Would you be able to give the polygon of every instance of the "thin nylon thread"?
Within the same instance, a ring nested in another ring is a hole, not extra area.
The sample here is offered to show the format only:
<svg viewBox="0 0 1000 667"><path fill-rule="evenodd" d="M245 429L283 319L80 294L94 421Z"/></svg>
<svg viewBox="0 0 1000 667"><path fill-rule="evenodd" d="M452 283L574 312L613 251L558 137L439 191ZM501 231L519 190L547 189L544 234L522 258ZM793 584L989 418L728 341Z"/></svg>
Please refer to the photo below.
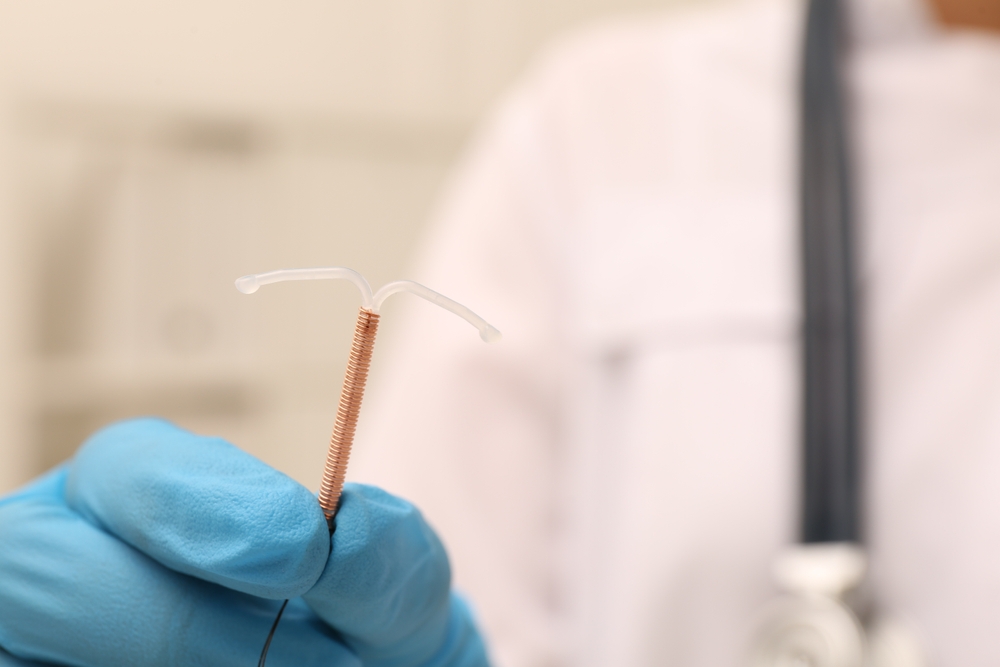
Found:
<svg viewBox="0 0 1000 667"><path fill-rule="evenodd" d="M265 642L258 662L258 667L265 667L266 660L269 649L278 626L289 600L285 599L278 611Z"/></svg>

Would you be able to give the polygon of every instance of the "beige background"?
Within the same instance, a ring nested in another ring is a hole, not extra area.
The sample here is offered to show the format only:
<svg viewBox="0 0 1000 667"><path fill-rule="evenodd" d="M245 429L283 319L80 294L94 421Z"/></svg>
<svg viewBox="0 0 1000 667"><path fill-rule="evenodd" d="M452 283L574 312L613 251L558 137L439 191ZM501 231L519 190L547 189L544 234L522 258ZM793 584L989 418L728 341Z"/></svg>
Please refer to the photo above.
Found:
<svg viewBox="0 0 1000 667"><path fill-rule="evenodd" d="M362 271L374 285L405 276L407 258L453 161L478 119L552 34L576 25L623 13L652 11L683 0L475 0L231 2L134 2L0 2L0 493L66 457L89 432L110 420L134 414L162 414L198 431L225 436L308 485L317 486L358 298L348 284L316 283L276 286L247 298L232 287L238 275L288 266L347 265Z"/></svg>

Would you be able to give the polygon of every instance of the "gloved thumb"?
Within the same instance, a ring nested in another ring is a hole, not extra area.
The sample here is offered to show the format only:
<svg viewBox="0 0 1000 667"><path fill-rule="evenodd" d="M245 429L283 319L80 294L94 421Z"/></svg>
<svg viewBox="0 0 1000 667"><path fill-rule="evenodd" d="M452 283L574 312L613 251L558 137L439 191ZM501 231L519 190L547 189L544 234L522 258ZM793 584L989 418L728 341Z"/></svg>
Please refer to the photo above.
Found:
<svg viewBox="0 0 1000 667"><path fill-rule="evenodd" d="M451 572L445 548L435 533L412 504L371 486L348 483L341 498L329 562L315 586L302 597L322 619L336 629L366 665L487 665L485 650L467 608L450 592Z"/></svg>

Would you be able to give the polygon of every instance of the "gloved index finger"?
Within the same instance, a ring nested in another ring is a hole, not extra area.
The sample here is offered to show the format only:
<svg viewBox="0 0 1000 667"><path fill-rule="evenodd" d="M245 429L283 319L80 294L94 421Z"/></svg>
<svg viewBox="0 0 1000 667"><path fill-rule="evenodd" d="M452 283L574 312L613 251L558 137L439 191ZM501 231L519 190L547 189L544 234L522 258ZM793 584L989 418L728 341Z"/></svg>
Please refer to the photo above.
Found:
<svg viewBox="0 0 1000 667"><path fill-rule="evenodd" d="M309 589L322 573L331 546L325 519L313 494L290 478L221 439L197 436L159 419L141 419L119 423L98 432L85 443L72 462L66 485L66 503L75 511L171 569L253 595L277 599L295 597Z"/></svg>

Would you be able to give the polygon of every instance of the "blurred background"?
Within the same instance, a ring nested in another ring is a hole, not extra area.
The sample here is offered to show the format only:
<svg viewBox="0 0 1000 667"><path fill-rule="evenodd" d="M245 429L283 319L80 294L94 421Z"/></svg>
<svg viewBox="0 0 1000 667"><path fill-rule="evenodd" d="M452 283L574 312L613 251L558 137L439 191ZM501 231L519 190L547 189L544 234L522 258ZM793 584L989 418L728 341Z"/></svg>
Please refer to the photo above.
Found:
<svg viewBox="0 0 1000 667"><path fill-rule="evenodd" d="M371 0L364 2L297 0L281 3L91 0L90 2L0 2L0 493L68 457L90 432L111 420L138 414L160 414L199 432L224 436L308 485L317 488L359 298L347 283L301 283L270 288L247 298L232 285L239 275L285 267L347 265L362 271L375 286L404 276L411 251L457 156L478 120L553 34L609 15L656 11L688 0ZM388 317L385 337L397 336Z"/></svg>

